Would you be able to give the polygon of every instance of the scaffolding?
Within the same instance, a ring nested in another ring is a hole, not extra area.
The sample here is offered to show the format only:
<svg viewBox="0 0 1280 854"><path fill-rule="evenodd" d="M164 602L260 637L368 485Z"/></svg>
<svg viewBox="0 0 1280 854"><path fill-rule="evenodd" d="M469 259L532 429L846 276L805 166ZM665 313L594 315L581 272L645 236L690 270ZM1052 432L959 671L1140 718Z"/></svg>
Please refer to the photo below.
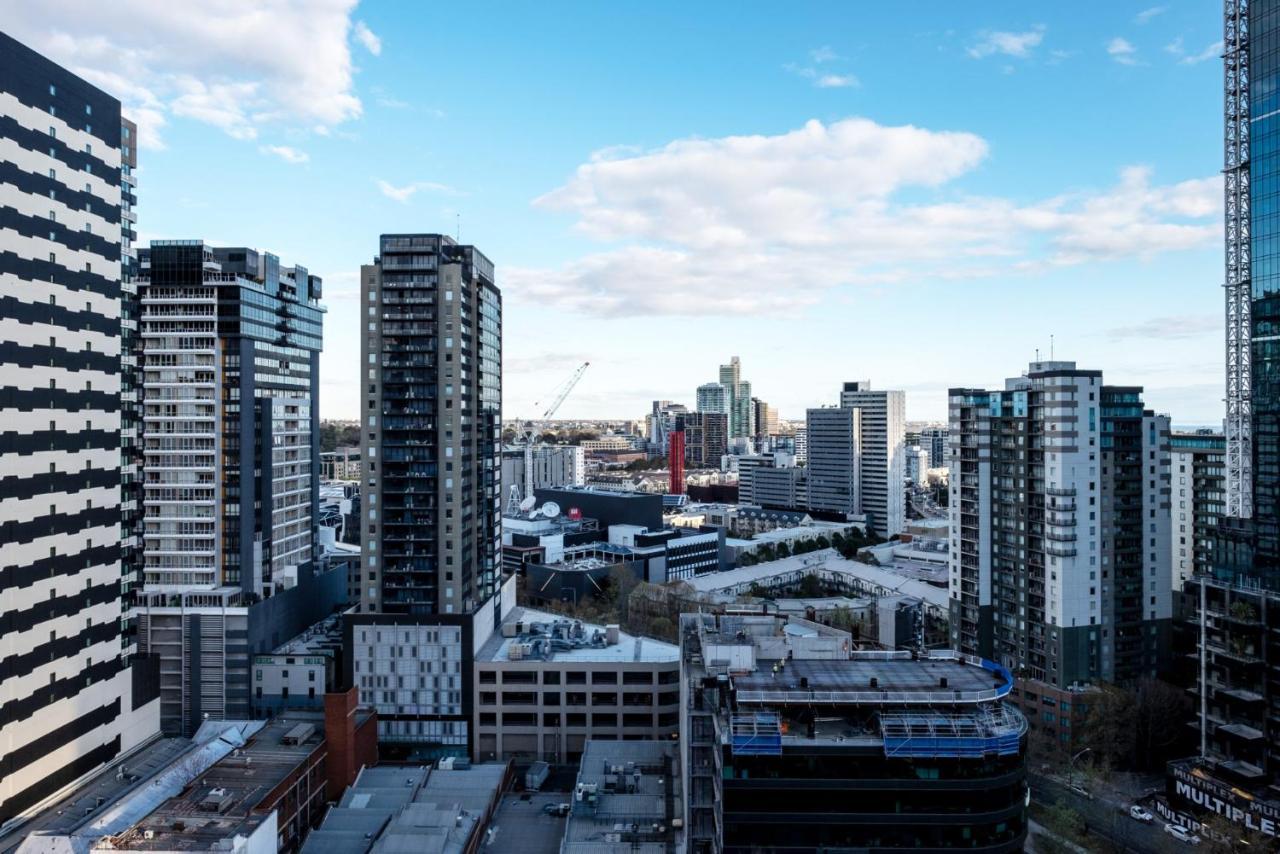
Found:
<svg viewBox="0 0 1280 854"><path fill-rule="evenodd" d="M980 708L969 713L919 712L881 715L880 722L885 755L890 758L979 758L989 755L1019 755L1021 738L1028 728L1024 717L1017 711L1002 705Z"/></svg>
<svg viewBox="0 0 1280 854"><path fill-rule="evenodd" d="M1224 134L1226 365L1227 516L1249 519L1252 515L1251 275L1251 190L1250 183L1249 0L1224 0Z"/></svg>
<svg viewBox="0 0 1280 854"><path fill-rule="evenodd" d="M731 748L734 755L761 755L780 756L782 752L782 734L779 716L775 713L760 712L748 714L736 714L731 717Z"/></svg>

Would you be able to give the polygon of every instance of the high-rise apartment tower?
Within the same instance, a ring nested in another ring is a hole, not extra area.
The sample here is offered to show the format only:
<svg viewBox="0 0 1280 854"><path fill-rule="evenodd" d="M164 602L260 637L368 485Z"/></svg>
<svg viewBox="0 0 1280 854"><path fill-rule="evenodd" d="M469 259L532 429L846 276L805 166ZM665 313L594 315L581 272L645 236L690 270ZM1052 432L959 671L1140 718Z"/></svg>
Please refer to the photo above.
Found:
<svg viewBox="0 0 1280 854"><path fill-rule="evenodd" d="M130 210L122 190L126 166L119 101L0 32L0 268L0 579L0 826L31 811L159 733L154 660L136 658L136 630L130 612L134 568L122 540L126 512L122 492L129 453L122 443L124 391L122 260Z"/></svg>

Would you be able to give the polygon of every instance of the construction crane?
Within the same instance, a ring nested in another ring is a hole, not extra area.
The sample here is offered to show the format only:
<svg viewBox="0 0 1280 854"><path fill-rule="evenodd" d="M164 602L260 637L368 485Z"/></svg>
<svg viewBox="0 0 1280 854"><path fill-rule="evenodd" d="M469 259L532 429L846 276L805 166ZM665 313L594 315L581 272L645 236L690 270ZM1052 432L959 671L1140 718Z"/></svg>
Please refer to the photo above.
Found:
<svg viewBox="0 0 1280 854"><path fill-rule="evenodd" d="M590 363L584 361L553 393L551 402L542 413L538 420L526 422L522 436L524 443L524 498L530 497L534 494L533 479L533 451L536 431L540 425L552 418L582 377ZM520 489L519 484L512 484L508 507L508 512L514 514L513 508L518 508L521 502ZM535 402L535 410L541 404Z"/></svg>

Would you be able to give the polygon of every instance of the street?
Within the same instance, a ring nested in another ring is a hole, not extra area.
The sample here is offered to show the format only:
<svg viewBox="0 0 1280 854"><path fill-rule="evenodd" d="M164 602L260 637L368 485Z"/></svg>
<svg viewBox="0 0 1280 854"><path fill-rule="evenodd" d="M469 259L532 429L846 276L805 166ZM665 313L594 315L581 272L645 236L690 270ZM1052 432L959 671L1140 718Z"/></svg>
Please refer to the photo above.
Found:
<svg viewBox="0 0 1280 854"><path fill-rule="evenodd" d="M1077 794L1061 781L1029 772L1028 777L1033 801L1047 806L1057 802L1063 803L1079 814L1085 820L1087 832L1111 843L1116 851L1134 852L1138 854L1162 854L1194 850L1191 846L1178 842L1163 831L1163 822L1158 818L1151 824L1145 824L1128 817L1127 807L1134 802L1099 788L1091 789L1092 799ZM1107 850L1099 846L1086 846L1093 850Z"/></svg>

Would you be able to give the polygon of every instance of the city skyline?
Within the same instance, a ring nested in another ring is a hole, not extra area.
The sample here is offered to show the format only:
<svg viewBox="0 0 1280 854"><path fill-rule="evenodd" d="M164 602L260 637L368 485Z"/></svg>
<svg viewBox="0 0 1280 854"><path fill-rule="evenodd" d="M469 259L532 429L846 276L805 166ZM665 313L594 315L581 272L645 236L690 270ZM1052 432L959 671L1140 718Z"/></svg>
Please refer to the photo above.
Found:
<svg viewBox="0 0 1280 854"><path fill-rule="evenodd" d="M307 261L324 281L332 322L322 361L321 416L344 419L359 412L355 311L359 265L379 232L440 230L485 247L498 262L507 325L505 417L524 417L580 360L594 363L560 417L637 417L654 398L694 403L685 373L707 374L730 350L750 365L754 391L793 421L849 375L906 390L908 419L942 421L947 387L998 383L1005 369L1049 352L1147 389L1148 404L1184 425L1218 425L1222 412L1221 134L1203 118L1221 108L1218 10L1186 3L1118 9L1099 3L1087 17L1052 8L985 11L981 19L938 5L923 19L874 10L817 7L802 20L773 21L765 37L754 15L728 16L725 6L705 6L687 19L675 6L657 6L642 27L637 12L578 9L566 22L519 8L459 10L456 31L477 35L440 43L428 62L415 52L430 17L375 2L250 16L232 3L219 18L136 2L127 16L64 1L35 8L6 3L6 31L125 99L125 113L139 122L148 213L138 240L203 237L230 246L271 234L268 249ZM994 310L1006 321L961 359L946 358L948 327L985 325ZM661 324L690 370L654 363L648 336L627 333L639 319ZM313 51L299 57L276 35L305 30ZM218 181L191 181L192 160L217 164ZM482 71L469 58L479 44L495 48ZM1026 123L1019 114L1034 102L1057 105ZM149 38L128 22L146 17ZM198 37L201 60L183 53Z"/></svg>

